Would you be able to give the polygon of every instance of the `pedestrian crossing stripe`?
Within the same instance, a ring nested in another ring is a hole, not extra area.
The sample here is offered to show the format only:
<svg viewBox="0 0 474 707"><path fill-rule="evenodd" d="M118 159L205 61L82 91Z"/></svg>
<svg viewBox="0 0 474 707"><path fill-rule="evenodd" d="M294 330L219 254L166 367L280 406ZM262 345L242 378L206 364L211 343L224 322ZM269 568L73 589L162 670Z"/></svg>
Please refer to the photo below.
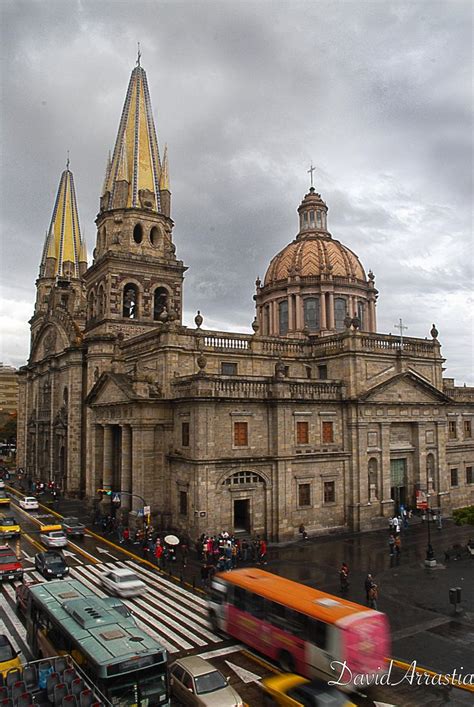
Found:
<svg viewBox="0 0 474 707"><path fill-rule="evenodd" d="M131 560L121 562L109 562L91 565L81 564L70 567L70 576L80 580L99 597L109 596L103 591L100 574L111 567L125 567L133 570L147 585L148 592L142 596L121 600L133 613L138 625L157 640L173 655L181 652L215 650L218 645L229 644L229 639L220 636L213 632L208 620L206 602L203 598L192 594L187 590L173 584L161 575L145 568ZM13 635L25 659L30 658L26 637L26 629L15 613L16 601L14 587L20 582L15 582L2 585L2 592L5 599L0 610L0 617L7 628L7 633ZM35 570L25 570L25 577L42 582L47 581Z"/></svg>

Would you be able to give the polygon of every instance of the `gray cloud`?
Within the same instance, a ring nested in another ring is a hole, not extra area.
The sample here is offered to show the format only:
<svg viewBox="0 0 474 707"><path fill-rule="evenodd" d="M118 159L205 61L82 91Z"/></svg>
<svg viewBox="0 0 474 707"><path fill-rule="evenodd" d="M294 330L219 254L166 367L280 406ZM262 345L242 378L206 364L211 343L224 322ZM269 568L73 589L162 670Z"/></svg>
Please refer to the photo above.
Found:
<svg viewBox="0 0 474 707"><path fill-rule="evenodd" d="M263 276L271 258L297 234L297 207L308 186L307 170L311 159L317 165L316 184L329 206L330 232L358 254L365 268L375 270L379 291L379 330L388 332L402 315L414 336L426 336L434 320L440 331L448 374L472 382L472 235L472 10L470 2L294 2L133 2L84 0L2 1L3 164L1 179L3 361L21 365L28 353L28 315L33 311L34 289L45 231L68 148L77 188L82 229L92 252L95 236L94 222L108 149L113 145L138 39L147 72L161 150L168 142L177 254L190 266L185 279L185 310L188 324L199 307L208 326L247 329L253 318L254 280Z"/></svg>

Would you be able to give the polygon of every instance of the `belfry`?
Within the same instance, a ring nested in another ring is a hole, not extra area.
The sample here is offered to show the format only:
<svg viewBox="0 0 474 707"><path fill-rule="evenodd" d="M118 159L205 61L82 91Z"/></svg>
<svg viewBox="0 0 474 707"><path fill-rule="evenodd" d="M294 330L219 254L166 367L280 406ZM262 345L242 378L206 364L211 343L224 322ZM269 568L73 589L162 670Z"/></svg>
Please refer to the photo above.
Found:
<svg viewBox="0 0 474 707"><path fill-rule="evenodd" d="M90 265L81 231L73 176L68 164L63 171L41 257L28 363L20 371L17 458L30 479L54 480L66 495L80 497L91 510L98 503L97 488L113 492L101 501L103 513L118 514L125 525L141 525L147 507L154 527L197 538L203 533L217 534L224 529L241 536L265 536L274 542L295 539L302 524L309 534L386 527L386 518L424 497L443 512L474 503L474 389L455 386L452 379L443 378L443 360L436 326L426 323L431 337L408 337L400 320L400 336L377 332L375 275L365 270L358 256L329 230L328 206L313 184L313 166L310 170L311 184L298 208L298 231L270 261L263 282L257 278L252 333L209 331L199 310L192 327L182 325L184 267L174 245L167 147L160 153L147 78L139 57L131 73L113 151L108 160L96 218L97 236ZM110 498L121 499L120 508L110 504Z"/></svg>

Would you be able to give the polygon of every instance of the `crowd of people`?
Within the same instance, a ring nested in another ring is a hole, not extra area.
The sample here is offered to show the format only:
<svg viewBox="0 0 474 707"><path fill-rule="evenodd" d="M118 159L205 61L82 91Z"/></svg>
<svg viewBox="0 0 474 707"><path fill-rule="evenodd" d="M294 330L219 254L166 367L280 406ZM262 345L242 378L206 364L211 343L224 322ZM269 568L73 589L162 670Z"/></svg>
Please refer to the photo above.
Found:
<svg viewBox="0 0 474 707"><path fill-rule="evenodd" d="M201 565L201 581L204 586L209 586L215 571L230 571L236 568L241 564L254 563L261 565L267 565L267 543L265 539L258 536L252 540L245 538L240 539L226 531L222 531L219 535L210 535L202 534L196 543L196 549Z"/></svg>

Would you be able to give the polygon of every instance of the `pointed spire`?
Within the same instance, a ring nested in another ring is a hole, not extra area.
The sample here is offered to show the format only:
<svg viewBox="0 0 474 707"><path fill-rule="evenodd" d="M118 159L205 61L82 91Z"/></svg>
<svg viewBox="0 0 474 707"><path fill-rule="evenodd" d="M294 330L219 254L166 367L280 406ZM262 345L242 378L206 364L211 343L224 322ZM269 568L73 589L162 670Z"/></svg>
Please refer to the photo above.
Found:
<svg viewBox="0 0 474 707"><path fill-rule="evenodd" d="M111 153L109 149L109 151L107 161L105 174L103 183L102 187L101 196L104 196L106 190L108 178L110 173L112 160L111 159Z"/></svg>
<svg viewBox="0 0 474 707"><path fill-rule="evenodd" d="M81 246L80 250L79 259L79 263L86 263L87 265L87 249L86 245L85 238L82 238Z"/></svg>
<svg viewBox="0 0 474 707"><path fill-rule="evenodd" d="M41 277L45 274L46 259L56 259L53 276L65 276L64 267L65 263L70 263L72 267L67 269L67 274L76 277L80 277L79 266L82 243L73 175L69 168L69 157L68 155L66 167L61 176L50 225L47 234L43 251L40 269Z"/></svg>
<svg viewBox="0 0 474 707"><path fill-rule="evenodd" d="M168 151L166 143L165 146L163 157L161 173L160 178L160 190L169 190L169 174L168 155Z"/></svg>
<svg viewBox="0 0 474 707"><path fill-rule="evenodd" d="M126 96L112 158L104 184L102 208L106 210L114 208L142 208L141 192L148 202L152 204L152 210L161 212L160 193L160 179L162 170L147 81L146 73L140 64L141 51L138 51L137 64L132 72ZM128 188L124 192L123 182L128 182ZM121 182L121 186L117 190L117 182Z"/></svg>

